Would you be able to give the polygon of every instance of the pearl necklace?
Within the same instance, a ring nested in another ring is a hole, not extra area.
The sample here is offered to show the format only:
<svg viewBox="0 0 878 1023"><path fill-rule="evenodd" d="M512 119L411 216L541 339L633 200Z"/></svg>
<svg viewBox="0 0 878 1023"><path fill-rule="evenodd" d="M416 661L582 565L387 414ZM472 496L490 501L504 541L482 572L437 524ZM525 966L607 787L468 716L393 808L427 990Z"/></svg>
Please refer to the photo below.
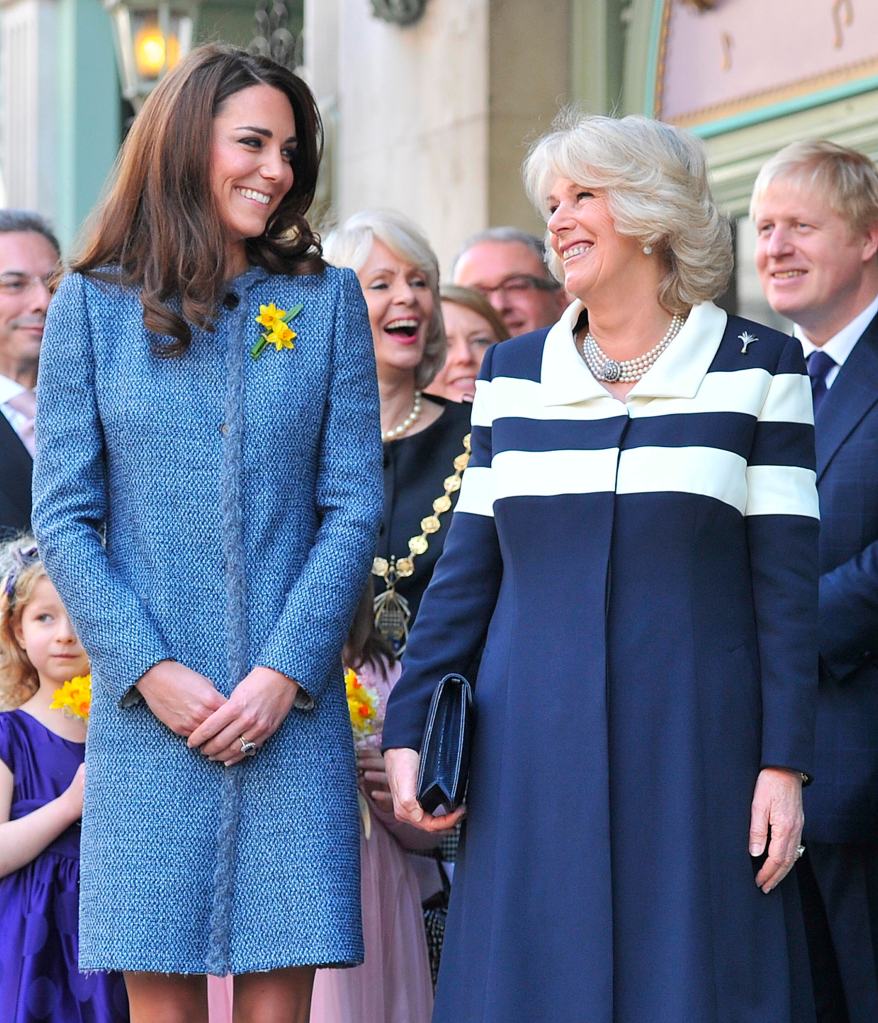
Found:
<svg viewBox="0 0 878 1023"><path fill-rule="evenodd" d="M414 398L411 411L401 423L387 431L382 431L381 437L383 442L391 441L404 434L411 428L421 415L422 409L422 392L416 389L414 392Z"/></svg>
<svg viewBox="0 0 878 1023"><path fill-rule="evenodd" d="M674 314L668 329L658 344L645 353L633 359L618 361L610 358L604 353L591 333L587 331L582 342L582 350L585 361L596 379L612 383L620 382L624 383L638 381L657 360L677 335L685 322L684 316Z"/></svg>

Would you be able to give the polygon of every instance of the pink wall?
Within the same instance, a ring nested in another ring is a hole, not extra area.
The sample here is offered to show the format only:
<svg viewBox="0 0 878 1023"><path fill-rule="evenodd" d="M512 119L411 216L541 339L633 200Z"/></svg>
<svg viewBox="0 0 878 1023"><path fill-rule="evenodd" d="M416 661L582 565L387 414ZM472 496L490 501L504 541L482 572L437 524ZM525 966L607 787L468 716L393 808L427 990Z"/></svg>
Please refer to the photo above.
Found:
<svg viewBox="0 0 878 1023"><path fill-rule="evenodd" d="M718 0L715 9L701 13L681 0L666 0L664 46L660 58L656 97L659 118L689 125L706 122L818 91L859 78L878 76L878 0Z"/></svg>

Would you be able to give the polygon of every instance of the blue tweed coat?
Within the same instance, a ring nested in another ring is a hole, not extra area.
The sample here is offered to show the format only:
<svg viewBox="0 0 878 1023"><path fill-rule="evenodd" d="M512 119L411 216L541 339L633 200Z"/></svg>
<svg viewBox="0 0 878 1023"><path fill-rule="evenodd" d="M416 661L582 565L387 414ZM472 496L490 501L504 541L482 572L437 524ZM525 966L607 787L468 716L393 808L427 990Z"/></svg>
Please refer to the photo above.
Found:
<svg viewBox="0 0 878 1023"><path fill-rule="evenodd" d="M86 763L86 790L82 837L81 968L205 973L246 972L302 964L352 964L363 958L359 910L358 825L351 736L339 651L368 571L382 509L381 448L371 334L359 286L352 272L329 269L319 276L285 277L254 269L233 281L213 333L195 330L191 347L181 359L155 357L136 291L74 275L66 277L50 307L40 366L34 524L46 564L92 659L95 692ZM200 756L157 720L131 687L148 668L168 657L208 676L226 696L253 665L269 666L302 683L297 706L257 757L229 770ZM256 361L247 353L261 331L254 321L260 303L287 308L301 301L295 350L265 349Z"/></svg>

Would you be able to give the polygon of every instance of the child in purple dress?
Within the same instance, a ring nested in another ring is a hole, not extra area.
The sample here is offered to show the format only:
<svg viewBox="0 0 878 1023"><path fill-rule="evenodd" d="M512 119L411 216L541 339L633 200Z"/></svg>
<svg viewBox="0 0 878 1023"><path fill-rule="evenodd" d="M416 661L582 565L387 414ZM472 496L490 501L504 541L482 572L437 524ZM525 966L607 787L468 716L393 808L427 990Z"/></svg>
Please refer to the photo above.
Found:
<svg viewBox="0 0 878 1023"><path fill-rule="evenodd" d="M89 673L88 660L55 589L45 573L32 538L7 543L0 554L0 701L13 709L0 714L0 995L0 1019L5 1023L118 1023L128 1020L127 999L121 975L78 972L79 820L82 812L85 721L67 716L49 706L63 682Z"/></svg>

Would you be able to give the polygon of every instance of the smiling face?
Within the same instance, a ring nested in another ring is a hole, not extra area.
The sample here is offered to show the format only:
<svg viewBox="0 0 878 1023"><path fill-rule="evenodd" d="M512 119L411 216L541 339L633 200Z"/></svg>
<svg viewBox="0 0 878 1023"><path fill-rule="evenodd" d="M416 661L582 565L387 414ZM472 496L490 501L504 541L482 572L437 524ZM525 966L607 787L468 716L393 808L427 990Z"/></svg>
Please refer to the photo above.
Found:
<svg viewBox="0 0 878 1023"><path fill-rule="evenodd" d="M228 268L231 273L240 273L246 268L245 240L262 235L268 221L293 183L292 159L296 144L294 115L289 100L283 92L268 85L260 84L240 90L225 101L214 119L211 154L210 181L213 198L227 237Z"/></svg>
<svg viewBox="0 0 878 1023"><path fill-rule="evenodd" d="M554 286L547 276L546 268L534 249L520 241L484 240L473 245L461 254L454 267L454 283L481 292L489 301L501 318L512 336L528 332L553 324L564 309L566 298L562 290Z"/></svg>
<svg viewBox="0 0 878 1023"><path fill-rule="evenodd" d="M872 301L878 291L878 266L875 261L878 248L878 224L855 232L847 221L831 208L817 190L791 181L775 179L765 189L755 206L754 217L757 233L755 262L765 296L775 311L799 324L814 344L823 344L853 319Z"/></svg>
<svg viewBox="0 0 878 1023"><path fill-rule="evenodd" d="M606 196L601 190L587 188L567 178L559 177L554 181L546 201L550 215L547 224L550 234L551 246L563 265L565 276L565 289L589 306L595 303L624 303L633 281L641 270L653 275L658 265L657 257L644 255L640 243L634 238L618 234L608 207Z"/></svg>
<svg viewBox="0 0 878 1023"><path fill-rule="evenodd" d="M31 387L35 382L32 378L38 360L46 313L51 296L45 280L56 268L59 257L51 243L41 234L31 231L18 232L0 232L0 373Z"/></svg>
<svg viewBox="0 0 878 1023"><path fill-rule="evenodd" d="M441 306L447 341L447 354L445 364L430 385L430 393L458 402L472 400L475 392L475 380L488 347L499 340L488 321L476 312L454 301L442 301Z"/></svg>
<svg viewBox="0 0 878 1023"><path fill-rule="evenodd" d="M40 684L55 687L76 676L87 674L89 670L88 658L76 635L66 611L54 586L46 576L36 582L14 630L16 639L24 651L39 676Z"/></svg>
<svg viewBox="0 0 878 1023"><path fill-rule="evenodd" d="M397 255L376 238L366 261L357 273L366 300L372 332L379 378L402 374L413 374L423 357L427 334L434 307L433 295L425 272Z"/></svg>

